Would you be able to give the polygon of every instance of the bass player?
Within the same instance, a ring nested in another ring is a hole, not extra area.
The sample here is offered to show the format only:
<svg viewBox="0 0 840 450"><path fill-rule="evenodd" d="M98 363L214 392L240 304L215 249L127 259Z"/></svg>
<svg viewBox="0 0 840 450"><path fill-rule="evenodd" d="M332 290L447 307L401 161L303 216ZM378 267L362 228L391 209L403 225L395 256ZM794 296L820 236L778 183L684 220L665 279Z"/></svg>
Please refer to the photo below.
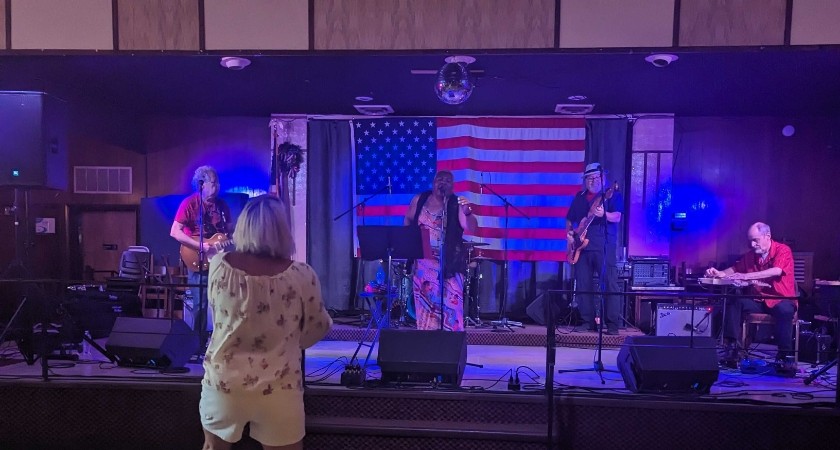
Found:
<svg viewBox="0 0 840 450"><path fill-rule="evenodd" d="M181 253L188 272L188 284L195 285L189 289L200 295L186 295L184 303L184 321L196 331L203 330L208 331L212 330L212 315L207 306L207 266L210 259L218 250L222 242L229 238L229 221L231 217L229 206L219 196L219 181L217 173L212 166L202 166L196 169L191 181L196 192L184 199L179 206L170 230L170 235L182 245ZM199 252L199 228L203 224L203 252ZM191 255L197 255L196 259L190 259ZM200 284L203 288L195 288Z"/></svg>
<svg viewBox="0 0 840 450"><path fill-rule="evenodd" d="M573 263L576 290L583 292L577 295L582 324L582 331L596 331L595 316L595 302L597 297L590 292L602 290L594 287L593 276L597 274L605 280L604 291L613 293L604 297L604 311L599 315L606 318L606 334L617 336L620 322L621 292L618 282L618 274L616 263L618 224L621 220L623 209L623 198L616 189L603 190L604 184L604 172L600 163L594 162L586 166L584 174L584 190L575 196L569 208L566 219L567 241L567 259ZM581 236L583 230L580 228L586 228L585 236Z"/></svg>

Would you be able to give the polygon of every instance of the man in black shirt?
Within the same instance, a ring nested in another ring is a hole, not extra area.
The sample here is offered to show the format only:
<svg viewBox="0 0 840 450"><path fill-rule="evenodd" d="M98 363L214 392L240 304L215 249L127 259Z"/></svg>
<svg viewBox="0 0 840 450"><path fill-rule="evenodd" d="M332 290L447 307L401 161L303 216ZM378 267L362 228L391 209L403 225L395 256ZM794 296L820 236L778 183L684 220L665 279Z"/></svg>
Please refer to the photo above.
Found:
<svg viewBox="0 0 840 450"><path fill-rule="evenodd" d="M598 162L587 165L584 174L584 190L574 197L566 218L567 240L567 250L575 246L580 249L566 254L570 262L574 261L576 289L583 292L600 290L594 285L593 276L599 273L599 280L604 279L604 291L617 293L605 296L604 309L599 317L606 318L606 334L617 335L619 326L621 298L616 265L617 233L623 210L623 197L614 189L604 190L604 171ZM578 294L579 312L583 321L583 331L595 330L595 302L598 297L591 294ZM581 243L577 231L581 232L586 228L585 239Z"/></svg>

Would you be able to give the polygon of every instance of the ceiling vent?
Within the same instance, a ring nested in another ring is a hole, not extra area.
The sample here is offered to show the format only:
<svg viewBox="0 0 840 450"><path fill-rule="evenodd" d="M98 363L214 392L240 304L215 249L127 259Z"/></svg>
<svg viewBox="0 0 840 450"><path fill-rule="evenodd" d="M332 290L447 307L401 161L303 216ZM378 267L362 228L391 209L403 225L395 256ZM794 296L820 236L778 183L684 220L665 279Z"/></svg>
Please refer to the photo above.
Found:
<svg viewBox="0 0 840 450"><path fill-rule="evenodd" d="M594 108L594 104L557 104L555 107L555 113L567 115L583 115L588 114L592 112Z"/></svg>
<svg viewBox="0 0 840 450"><path fill-rule="evenodd" d="M382 116L394 113L393 108L389 105L353 105L354 107L360 114L372 116Z"/></svg>

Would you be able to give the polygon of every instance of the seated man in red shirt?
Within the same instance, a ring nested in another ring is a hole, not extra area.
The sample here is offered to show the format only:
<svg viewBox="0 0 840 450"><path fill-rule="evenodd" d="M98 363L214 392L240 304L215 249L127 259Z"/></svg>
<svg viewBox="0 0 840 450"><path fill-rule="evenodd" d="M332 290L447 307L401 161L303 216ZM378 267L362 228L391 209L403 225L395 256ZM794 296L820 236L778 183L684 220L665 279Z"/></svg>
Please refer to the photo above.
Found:
<svg viewBox="0 0 840 450"><path fill-rule="evenodd" d="M754 295L794 297L796 293L794 275L794 265L792 251L787 245L772 240L770 228L767 224L757 222L748 229L749 244L753 250L742 257L731 267L721 271L710 267L706 272L706 276L749 281ZM793 352L792 323L797 306L796 299L757 298L738 298L728 304L725 315L724 336L728 344L724 363L731 367L737 367L739 352L738 340L741 334L743 317L750 313L764 313L772 315L776 322L775 337L778 347L777 360L783 360Z"/></svg>

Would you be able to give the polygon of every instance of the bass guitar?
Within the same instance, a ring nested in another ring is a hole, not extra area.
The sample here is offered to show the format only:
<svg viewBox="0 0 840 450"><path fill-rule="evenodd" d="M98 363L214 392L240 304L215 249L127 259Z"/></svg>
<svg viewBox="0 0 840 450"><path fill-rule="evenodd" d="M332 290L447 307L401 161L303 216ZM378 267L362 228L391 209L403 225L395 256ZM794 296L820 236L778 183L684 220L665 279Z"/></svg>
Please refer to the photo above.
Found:
<svg viewBox="0 0 840 450"><path fill-rule="evenodd" d="M224 233L215 233L212 237L204 239L204 242L210 244L210 249L206 254L204 264L199 267L199 254L198 250L184 245L180 246L180 255L183 262L190 271L206 271L209 267L209 261L211 257L217 253L225 251L233 245L233 240L228 238ZM198 242L198 237L190 236L194 241Z"/></svg>
<svg viewBox="0 0 840 450"><path fill-rule="evenodd" d="M580 257L582 250L588 246L589 242L587 235L588 229L595 217L594 211L603 204L604 201L610 199L614 193L618 188L618 182L616 181L613 186L609 188L604 192L597 195L586 216L581 220L576 229L571 231L573 240L569 242L567 249L568 261L572 264L576 264Z"/></svg>

